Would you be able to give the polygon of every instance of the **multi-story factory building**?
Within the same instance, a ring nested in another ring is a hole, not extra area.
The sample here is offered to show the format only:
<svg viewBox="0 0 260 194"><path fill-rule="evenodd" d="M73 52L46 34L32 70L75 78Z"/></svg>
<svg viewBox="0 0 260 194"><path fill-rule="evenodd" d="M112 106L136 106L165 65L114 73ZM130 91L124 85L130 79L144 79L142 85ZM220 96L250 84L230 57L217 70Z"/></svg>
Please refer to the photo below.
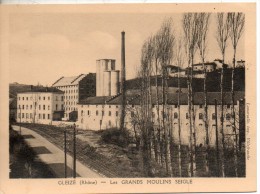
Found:
<svg viewBox="0 0 260 194"><path fill-rule="evenodd" d="M64 92L64 109L65 111L63 120L72 121L76 121L78 116L77 107L78 102L82 99L84 99L91 96L95 96L96 90L95 82L96 78L95 79L96 75L94 73L90 73L88 74L81 74L77 76L67 77L62 77L55 82L53 83L52 87L55 87L60 90Z"/></svg>
<svg viewBox="0 0 260 194"><path fill-rule="evenodd" d="M92 97L80 102L78 109L79 118L77 124L79 128L95 130L106 129L115 127L119 127L120 116L121 112L122 96L121 94L111 97ZM178 126L180 121L181 129L181 140L183 144L189 144L190 126L188 107L188 97L187 93L180 93L180 116L178 109L178 93L169 93L168 96L167 112L166 116L168 117L171 127L174 140L178 141ZM141 119L140 117L141 113L141 100L138 91L126 91L126 98L127 102L126 109L125 127L130 130L132 130L137 126ZM208 113L209 135L210 141L213 146L215 144L216 124L220 127L221 110L220 101L220 92L208 92ZM204 92L196 92L194 98L195 127L197 138L197 145L204 145L206 136L204 118ZM234 131L232 127L231 96L231 92L225 93L224 106L224 132L227 138L233 138ZM244 101L244 92L235 92L236 130L243 134L244 128L244 116L240 114L245 112ZM163 117L165 117L162 112L164 107L160 103L158 108L154 92L153 94L152 99L152 116L155 130L158 126L158 122L162 122ZM215 99L217 99L218 104L215 107ZM159 111L159 118L158 115L158 109ZM219 130L218 133L221 135Z"/></svg>
<svg viewBox="0 0 260 194"><path fill-rule="evenodd" d="M30 91L22 92L18 93L17 96L17 117L16 121L18 122L27 123L35 123L50 124L55 120L59 120L63 117L64 111L64 94L62 91L55 88L45 87L34 87L32 86Z"/></svg>

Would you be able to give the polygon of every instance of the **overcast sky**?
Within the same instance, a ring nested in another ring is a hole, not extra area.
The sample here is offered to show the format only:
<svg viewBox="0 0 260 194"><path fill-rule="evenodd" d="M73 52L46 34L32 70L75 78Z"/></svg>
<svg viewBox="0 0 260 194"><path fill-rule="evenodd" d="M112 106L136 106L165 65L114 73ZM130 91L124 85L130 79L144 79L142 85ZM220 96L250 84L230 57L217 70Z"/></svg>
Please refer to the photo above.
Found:
<svg viewBox="0 0 260 194"><path fill-rule="evenodd" d="M50 85L62 76L75 76L84 73L95 72L96 68L96 60L102 58L107 58L116 59L116 69L120 69L121 30L126 32L126 63L127 79L133 78L140 63L140 51L144 40L157 31L165 18L172 17L176 36L182 33L181 20L182 14L158 14L152 14L148 13L144 14L98 13L96 14L90 13L20 13L18 14L10 14L9 39L10 82L16 82L26 84L37 84ZM210 61L221 57L215 38L215 15L211 14L208 42L208 51L206 60ZM237 59L244 59L244 35L239 44ZM231 63L232 55L231 44L227 51L226 61Z"/></svg>

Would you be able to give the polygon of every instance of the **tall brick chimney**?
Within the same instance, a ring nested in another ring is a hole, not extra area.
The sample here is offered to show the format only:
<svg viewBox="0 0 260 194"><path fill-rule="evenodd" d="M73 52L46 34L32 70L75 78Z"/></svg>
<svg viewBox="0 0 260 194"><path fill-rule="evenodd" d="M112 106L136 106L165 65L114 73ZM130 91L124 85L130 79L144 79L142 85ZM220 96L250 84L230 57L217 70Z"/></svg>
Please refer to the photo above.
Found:
<svg viewBox="0 0 260 194"><path fill-rule="evenodd" d="M125 91L126 93L125 84L125 33L123 30L121 33L121 80L120 91L122 95L121 113L120 122L120 128L121 130L124 129L125 115L125 105L126 100Z"/></svg>

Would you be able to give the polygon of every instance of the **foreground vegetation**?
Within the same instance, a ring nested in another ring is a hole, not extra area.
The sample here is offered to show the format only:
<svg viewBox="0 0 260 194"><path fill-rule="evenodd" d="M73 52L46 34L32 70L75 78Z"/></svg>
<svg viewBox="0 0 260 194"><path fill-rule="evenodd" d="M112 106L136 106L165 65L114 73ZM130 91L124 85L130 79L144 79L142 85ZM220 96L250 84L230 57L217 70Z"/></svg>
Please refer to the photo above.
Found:
<svg viewBox="0 0 260 194"><path fill-rule="evenodd" d="M9 150L10 156L9 160L10 168L10 178L55 178L53 173L49 170L48 166L40 161L37 160L37 157L35 153L26 143L21 135L10 127L9 132Z"/></svg>

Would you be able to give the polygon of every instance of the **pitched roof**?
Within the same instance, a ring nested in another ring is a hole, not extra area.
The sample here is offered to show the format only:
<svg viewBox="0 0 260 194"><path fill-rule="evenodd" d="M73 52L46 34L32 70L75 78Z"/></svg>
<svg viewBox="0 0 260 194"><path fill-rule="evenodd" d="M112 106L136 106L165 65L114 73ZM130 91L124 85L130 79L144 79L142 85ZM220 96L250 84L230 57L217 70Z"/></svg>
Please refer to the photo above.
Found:
<svg viewBox="0 0 260 194"><path fill-rule="evenodd" d="M47 93L61 93L63 94L64 92L54 87L49 87L35 86L31 86L30 90L26 91L18 92L19 93L30 93L34 92Z"/></svg>
<svg viewBox="0 0 260 194"><path fill-rule="evenodd" d="M58 80L53 83L52 87L63 86L73 85L77 85L79 82L80 81L87 75L85 74L81 74L77 76L66 77L62 77L58 79Z"/></svg>
<svg viewBox="0 0 260 194"><path fill-rule="evenodd" d="M122 96L123 95L119 94L118 95L111 97L90 97L80 102L79 104L116 104L120 105L122 102ZM139 105L140 103L140 94L141 93L136 90L130 92L128 91L126 94L126 99L127 103L135 105ZM214 105L215 103L215 98L217 101L218 106L221 102L221 93L219 92L209 92L208 91L207 96L208 105ZM194 104L197 105L203 105L204 103L204 93L202 92L198 92L194 94ZM169 92L171 93L168 93L168 104L175 105L179 104L178 103L178 93ZM180 102L181 105L187 105L188 103L188 94L186 93L180 93ZM232 96L231 92L227 92L225 93L224 94L224 104L231 104L232 100ZM245 98L245 93L243 92L235 92L235 104L240 100ZM153 91L152 94L152 104L155 105L157 104L157 99L155 91ZM162 95L161 91L159 94L160 94L158 98L159 100L159 104L162 104Z"/></svg>

